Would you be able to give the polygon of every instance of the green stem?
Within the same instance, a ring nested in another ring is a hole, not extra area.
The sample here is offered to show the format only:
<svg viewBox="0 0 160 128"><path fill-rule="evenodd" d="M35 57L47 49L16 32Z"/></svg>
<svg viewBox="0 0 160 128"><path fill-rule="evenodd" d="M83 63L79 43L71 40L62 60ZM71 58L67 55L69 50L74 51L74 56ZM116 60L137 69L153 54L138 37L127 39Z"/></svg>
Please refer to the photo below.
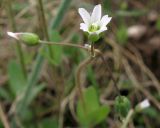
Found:
<svg viewBox="0 0 160 128"><path fill-rule="evenodd" d="M41 44L54 45L68 46L71 47L80 48L86 50L87 50L89 49L85 47L80 45L68 43L61 43L51 42L47 41L39 40L40 45Z"/></svg>
<svg viewBox="0 0 160 128"><path fill-rule="evenodd" d="M24 77L27 79L27 73L25 64L24 60L24 56L22 50L22 48L20 42L17 41L16 43L16 47L17 55L19 59L20 63L23 73ZM16 27L15 23L14 18L12 7L11 0L6 0L6 9L8 13L8 16L12 30L13 31L15 32L16 31Z"/></svg>
<svg viewBox="0 0 160 128"><path fill-rule="evenodd" d="M95 57L95 53L94 50L95 52L94 47L94 43L92 41L91 46L91 56L94 57Z"/></svg>
<svg viewBox="0 0 160 128"><path fill-rule="evenodd" d="M41 27L42 25L43 34L45 38L45 39L49 41L49 36L46 22L44 9L43 5L42 0L39 0L37 1L38 5L38 10L37 10L39 14L39 19L41 20L39 20ZM50 54L51 59L53 59L53 52L52 47L48 46L49 56Z"/></svg>

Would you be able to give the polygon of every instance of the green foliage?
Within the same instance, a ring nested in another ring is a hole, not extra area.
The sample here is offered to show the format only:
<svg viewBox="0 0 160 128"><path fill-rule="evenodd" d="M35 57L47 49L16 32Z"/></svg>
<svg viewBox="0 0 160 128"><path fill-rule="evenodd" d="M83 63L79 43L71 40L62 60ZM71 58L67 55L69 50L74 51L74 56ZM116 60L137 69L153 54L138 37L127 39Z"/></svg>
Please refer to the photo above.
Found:
<svg viewBox="0 0 160 128"><path fill-rule="evenodd" d="M22 69L20 67L15 61L11 61L8 66L9 82L9 86L10 90L12 93L14 97L18 96L22 91L23 93L26 88L26 81L23 75ZM45 84L40 84L42 85L34 86L35 87L30 90L27 100L26 98L27 102L26 104L29 105L33 100L45 86L43 85ZM5 91L3 91L3 93L1 89L1 94L7 98L9 98L9 97Z"/></svg>
<svg viewBox="0 0 160 128"><path fill-rule="evenodd" d="M33 60L34 60L35 54L36 54L35 51L30 51L29 53L27 52L23 52L24 56L24 60L26 65L31 65Z"/></svg>
<svg viewBox="0 0 160 128"><path fill-rule="evenodd" d="M30 5L27 4L29 3L23 2L25 3L19 2L15 2L13 5L13 10L18 13L20 11Z"/></svg>
<svg viewBox="0 0 160 128"><path fill-rule="evenodd" d="M157 119L160 120L159 118L160 112L158 111L153 107L149 107L145 109L141 112L153 119Z"/></svg>
<svg viewBox="0 0 160 128"><path fill-rule="evenodd" d="M12 96L11 96L9 91L8 91L4 88L0 87L0 98L2 98L6 100L7 101L11 101L12 100Z"/></svg>
<svg viewBox="0 0 160 128"><path fill-rule="evenodd" d="M87 73L88 76L87 76L91 83L95 88L98 88L98 83L97 83L95 74L91 66L90 65L87 71L88 75Z"/></svg>
<svg viewBox="0 0 160 128"><path fill-rule="evenodd" d="M33 121L34 115L33 111L29 108L25 108L21 114L21 120L25 121L26 123L31 121L32 119ZM32 124L32 126L33 126L33 125Z"/></svg>
<svg viewBox="0 0 160 128"><path fill-rule="evenodd" d="M12 62L11 60L8 66L9 83L9 88L14 97L21 95L19 94L25 91L26 87L26 81L23 75L23 73L20 67L16 62L12 60ZM29 118L27 117L32 117L27 115L29 114L26 108L35 98L42 90L45 87L44 84L40 84L42 85L35 86L30 90L29 95L27 95L26 101L25 105L27 105L24 107L23 108L23 113L21 113L22 117L21 118L26 120L27 119ZM1 95L9 100L11 99L9 95L5 91L1 89L0 94L3 94Z"/></svg>
<svg viewBox="0 0 160 128"><path fill-rule="evenodd" d="M59 46L51 45L50 47L52 48L53 54L53 61L52 59L53 64L58 65L61 63L63 52L63 47ZM58 31L53 30L51 34L51 36L50 40L54 42L60 42L61 41L61 37Z"/></svg>
<svg viewBox="0 0 160 128"><path fill-rule="evenodd" d="M126 45L128 38L127 31L127 27L124 25L122 25L117 29L116 34L116 38L118 42L122 45Z"/></svg>
<svg viewBox="0 0 160 128"><path fill-rule="evenodd" d="M73 0L62 0L62 1L59 7L56 17L55 16L51 23L51 30L50 30L52 34L52 30L53 30L57 29L60 25L63 18L66 13L66 12L70 5L72 1Z"/></svg>
<svg viewBox="0 0 160 128"><path fill-rule="evenodd" d="M52 117L53 118L46 118L41 121L40 124L41 127L39 128L58 128L58 121Z"/></svg>
<svg viewBox="0 0 160 128"><path fill-rule="evenodd" d="M41 85L34 86L30 93L29 97L28 95L27 105L29 105L36 97L45 87L45 84L39 84Z"/></svg>
<svg viewBox="0 0 160 128"><path fill-rule="evenodd" d="M111 5L111 1L109 0L103 0L103 6L106 11L110 11L112 6Z"/></svg>
<svg viewBox="0 0 160 128"><path fill-rule="evenodd" d="M26 95L24 100L22 101L24 102L20 102L17 106L17 111L23 110L23 111L28 108L26 107L31 104L31 103L42 90L43 90L45 86L46 85L43 84L35 86L28 90L30 91L29 94L30 95ZM21 113L21 116L25 115L23 114L25 113ZM27 90L26 89L25 87L23 92ZM23 109L22 107L23 105Z"/></svg>
<svg viewBox="0 0 160 128"><path fill-rule="evenodd" d="M2 123L0 119L0 128L4 128Z"/></svg>
<svg viewBox="0 0 160 128"><path fill-rule="evenodd" d="M45 51L47 50L43 50L41 53L47 60L48 58L48 61L52 64L56 65L56 66L60 64L62 59L63 52L63 48L64 47L55 45L51 45L49 46L52 51L51 55L49 52L49 48L47 52ZM61 37L58 31L54 30L53 30L51 34L50 32L50 38L51 42L54 42L52 43L56 42L56 43L61 41Z"/></svg>
<svg viewBox="0 0 160 128"><path fill-rule="evenodd" d="M128 10L130 11L126 10L120 10L115 13L116 16L123 17L138 17L139 15L139 17L146 14L148 12L145 10L139 10L135 9L137 10Z"/></svg>
<svg viewBox="0 0 160 128"><path fill-rule="evenodd" d="M78 101L77 108L77 114L79 121L79 123L83 126L88 126L86 127L93 126L94 126L100 123L106 119L108 114L110 110L108 106L102 106L100 105L98 96L96 91L93 87L89 87L89 89L88 87L84 93L84 103L80 100Z"/></svg>
<svg viewBox="0 0 160 128"><path fill-rule="evenodd" d="M23 90L26 83L26 81L24 77L23 72L19 64L18 64L13 60L9 62L8 68L9 84L9 88L13 95L16 96Z"/></svg>
<svg viewBox="0 0 160 128"><path fill-rule="evenodd" d="M37 81L39 77L43 62L44 59L42 55L40 54L38 54L35 61L35 65L33 66L33 70L30 75L26 85L26 88L24 93L25 95L24 94L21 101L20 99L19 106L17 109L17 112L20 113L21 113L22 109L26 107L28 103L25 101L28 101L28 95L30 95L30 91L31 91L33 86L35 86ZM59 12L56 16L54 21L52 23L52 30L57 28L60 24L70 4L70 2L71 0L68 3L68 0L64 0L64 2L62 2L59 8L59 9L58 13ZM46 47L42 47L42 52L45 48L46 50Z"/></svg>
<svg viewBox="0 0 160 128"><path fill-rule="evenodd" d="M73 60L75 64L79 63L84 57L83 55L84 51L81 50L73 47L65 47L64 49L64 53L65 55ZM81 39L79 35L80 34L74 33L72 34L71 35L71 43L75 44L79 44L77 43L81 42ZM78 55L81 54L81 56Z"/></svg>
<svg viewBox="0 0 160 128"><path fill-rule="evenodd" d="M115 100L115 109L116 113L122 118L125 118L127 115L131 107L131 104L128 98L124 96L117 96Z"/></svg>
<svg viewBox="0 0 160 128"><path fill-rule="evenodd" d="M128 6L127 2L123 1L120 5L121 10L127 10Z"/></svg>

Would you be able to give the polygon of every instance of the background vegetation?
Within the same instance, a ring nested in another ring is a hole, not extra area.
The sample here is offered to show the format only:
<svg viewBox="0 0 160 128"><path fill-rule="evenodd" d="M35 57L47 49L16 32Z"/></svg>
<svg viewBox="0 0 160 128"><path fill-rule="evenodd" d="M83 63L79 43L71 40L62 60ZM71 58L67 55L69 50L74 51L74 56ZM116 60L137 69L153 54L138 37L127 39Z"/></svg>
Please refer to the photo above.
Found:
<svg viewBox="0 0 160 128"><path fill-rule="evenodd" d="M112 128L120 128L121 122L114 108L114 101L117 94L112 78L113 76L122 96L126 96L131 102L131 107L133 108L142 101L147 98L151 102L151 106L139 113L135 113L129 124L128 128L159 128L160 124L160 85L159 81L160 77L160 15L159 0L101 0L11 0L0 0L0 120L0 128L6 127L7 128L46 128L69 127L83 127L86 125L91 127ZM107 64L97 57L81 71L81 76L80 80L83 88L84 96L87 112L82 111L83 106L75 89L75 76L78 65L82 62L89 56L88 52L75 48L50 45L43 45L30 47L22 44L8 37L6 31L21 32L33 32L38 34L43 40L47 40L51 42L68 43L83 45L89 42L83 32L79 28L81 19L78 13L78 8L83 7L91 11L96 4L102 4L103 10L103 14L109 14L112 18L112 22L108 25L108 29L103 36L94 46L102 52Z"/></svg>

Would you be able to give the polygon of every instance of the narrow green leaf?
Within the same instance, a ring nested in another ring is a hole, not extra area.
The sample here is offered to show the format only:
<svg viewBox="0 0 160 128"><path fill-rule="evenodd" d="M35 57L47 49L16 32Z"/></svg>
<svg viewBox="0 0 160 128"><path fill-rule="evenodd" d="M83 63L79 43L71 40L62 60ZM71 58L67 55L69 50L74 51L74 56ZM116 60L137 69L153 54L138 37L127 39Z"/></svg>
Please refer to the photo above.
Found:
<svg viewBox="0 0 160 128"><path fill-rule="evenodd" d="M56 18L55 16L51 23L51 28L50 26L51 30L53 30L57 29L60 25L63 18L66 13L66 12L70 5L72 1L73 0L62 0L62 1L59 7L57 14Z"/></svg>
<svg viewBox="0 0 160 128"><path fill-rule="evenodd" d="M36 97L44 88L46 86L43 84L35 86L34 86L30 93L30 95L28 97L28 101L26 101L28 106Z"/></svg>
<svg viewBox="0 0 160 128"><path fill-rule="evenodd" d="M56 45L52 46L54 45L50 46L52 47L53 53L53 60L52 60L55 65L59 65L61 63L63 52L63 47L61 46L54 46ZM61 41L61 37L58 31L52 30L51 37L52 38L50 38L52 42L60 42Z"/></svg>
<svg viewBox="0 0 160 128"><path fill-rule="evenodd" d="M119 10L112 15L115 15L121 17L138 17L144 15L145 15L149 12L146 10L139 10L135 9L137 10L129 10L131 11L123 10Z"/></svg>
<svg viewBox="0 0 160 128"><path fill-rule="evenodd" d="M13 94L15 96L19 94L24 88L26 83L26 81L24 77L23 72L21 68L16 62L12 60L12 61L9 62L8 68L9 82L9 86L10 90Z"/></svg>

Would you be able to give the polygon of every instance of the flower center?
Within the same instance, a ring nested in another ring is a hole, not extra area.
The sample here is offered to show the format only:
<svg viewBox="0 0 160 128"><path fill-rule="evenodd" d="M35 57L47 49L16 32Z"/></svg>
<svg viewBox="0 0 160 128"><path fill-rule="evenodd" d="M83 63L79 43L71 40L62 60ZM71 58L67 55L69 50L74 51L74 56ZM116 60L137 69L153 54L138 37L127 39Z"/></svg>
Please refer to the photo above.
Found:
<svg viewBox="0 0 160 128"><path fill-rule="evenodd" d="M92 32L98 31L100 28L101 27L96 24L91 24L89 27L89 31Z"/></svg>

